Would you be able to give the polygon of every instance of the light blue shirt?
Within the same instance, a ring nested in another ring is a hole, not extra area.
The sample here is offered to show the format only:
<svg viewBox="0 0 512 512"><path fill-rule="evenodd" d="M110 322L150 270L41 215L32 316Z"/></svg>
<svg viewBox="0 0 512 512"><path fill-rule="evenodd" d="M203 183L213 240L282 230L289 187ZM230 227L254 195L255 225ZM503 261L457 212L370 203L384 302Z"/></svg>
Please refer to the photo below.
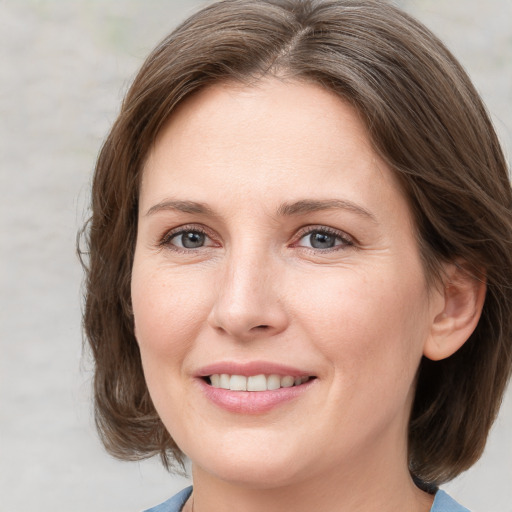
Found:
<svg viewBox="0 0 512 512"><path fill-rule="evenodd" d="M442 490L438 490L435 496L434 502L430 512L471 512L466 508L459 504L446 493Z"/></svg>
<svg viewBox="0 0 512 512"><path fill-rule="evenodd" d="M149 509L144 512L181 512L182 508L190 496L192 492L192 486L184 489L174 496L165 502L159 505Z"/></svg>
<svg viewBox="0 0 512 512"><path fill-rule="evenodd" d="M192 487L184 489L174 496L165 502L157 506L147 510L144 512L180 512L182 508L192 493ZM430 512L470 512L469 510L459 504L443 491L439 490L437 492Z"/></svg>

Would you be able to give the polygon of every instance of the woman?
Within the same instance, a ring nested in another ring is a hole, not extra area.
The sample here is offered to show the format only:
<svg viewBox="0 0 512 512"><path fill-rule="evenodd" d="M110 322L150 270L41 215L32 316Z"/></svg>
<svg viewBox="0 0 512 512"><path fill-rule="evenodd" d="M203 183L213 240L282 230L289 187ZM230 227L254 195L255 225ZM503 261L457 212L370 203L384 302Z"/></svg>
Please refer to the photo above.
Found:
<svg viewBox="0 0 512 512"><path fill-rule="evenodd" d="M453 57L427 29L393 6L370 0L228 0L212 4L187 20L152 52L136 78L98 159L93 186L92 215L88 230L89 259L84 327L96 361L95 392L97 425L107 450L124 460L160 455L167 468L187 456L191 461L194 486L153 510L216 511L226 510L411 511L465 511L437 487L471 466L480 457L512 367L512 200L506 165L488 116L468 78Z"/></svg>

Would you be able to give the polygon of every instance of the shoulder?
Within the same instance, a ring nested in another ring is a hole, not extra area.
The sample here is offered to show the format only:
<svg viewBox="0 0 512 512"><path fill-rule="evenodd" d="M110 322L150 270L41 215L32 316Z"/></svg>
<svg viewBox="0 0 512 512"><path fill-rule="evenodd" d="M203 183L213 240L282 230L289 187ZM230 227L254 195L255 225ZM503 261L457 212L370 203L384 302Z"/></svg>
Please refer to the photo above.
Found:
<svg viewBox="0 0 512 512"><path fill-rule="evenodd" d="M441 490L437 491L437 492L430 512L471 512L466 508L459 504L445 492Z"/></svg>
<svg viewBox="0 0 512 512"><path fill-rule="evenodd" d="M180 512L183 506L190 496L192 492L192 486L184 489L168 500L163 503L152 508L146 510L145 512Z"/></svg>

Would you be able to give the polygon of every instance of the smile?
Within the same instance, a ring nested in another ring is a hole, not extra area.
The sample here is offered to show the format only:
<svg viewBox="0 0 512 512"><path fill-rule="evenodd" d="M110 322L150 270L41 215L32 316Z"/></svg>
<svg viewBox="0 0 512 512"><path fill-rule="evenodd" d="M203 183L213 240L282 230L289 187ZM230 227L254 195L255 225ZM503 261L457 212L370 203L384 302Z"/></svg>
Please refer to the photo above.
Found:
<svg viewBox="0 0 512 512"><path fill-rule="evenodd" d="M309 381L313 377L295 376L290 375L284 376L273 374L268 375L262 374L251 376L223 374L213 374L205 379L212 387L217 388L234 391L244 391L259 392L276 390L282 388L287 388L295 386L299 386Z"/></svg>
<svg viewBox="0 0 512 512"><path fill-rule="evenodd" d="M195 380L206 399L214 405L231 413L254 415L263 414L299 399L299 397L309 395L308 390L315 388L318 381L318 376L305 369L270 362L260 361L244 362L220 361L198 369L195 373Z"/></svg>

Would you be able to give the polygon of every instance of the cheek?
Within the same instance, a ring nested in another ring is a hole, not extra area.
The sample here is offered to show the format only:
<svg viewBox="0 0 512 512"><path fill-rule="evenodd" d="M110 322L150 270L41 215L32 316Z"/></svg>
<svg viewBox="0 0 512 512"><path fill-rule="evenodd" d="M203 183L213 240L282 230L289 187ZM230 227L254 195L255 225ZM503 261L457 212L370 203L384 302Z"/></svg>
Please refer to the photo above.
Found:
<svg viewBox="0 0 512 512"><path fill-rule="evenodd" d="M362 273L352 269L346 270L334 269L333 273L323 279L309 280L307 286L296 290L296 308L303 312L296 315L311 339L330 361L335 370L342 375L360 375L365 371L388 374L389 378L406 373L408 379L414 374L421 358L423 343L428 333L428 322L425 289L421 273L405 276L398 269L384 272L382 268ZM394 368L397 372L389 372Z"/></svg>
<svg viewBox="0 0 512 512"><path fill-rule="evenodd" d="M136 335L140 350L145 379L154 405L167 428L177 440L186 437L182 426L189 423L188 417L199 413L186 392L187 376L185 370L186 359L196 345L201 330L206 323L208 312L208 279L192 280L167 268L149 264L147 259L142 260L141 264L135 259L132 274L132 298ZM188 412L176 415L176 410Z"/></svg>
<svg viewBox="0 0 512 512"><path fill-rule="evenodd" d="M184 352L192 346L206 320L209 310L208 287L205 279L195 280L163 268L149 268L149 265L139 264L135 261L132 274L132 299L136 336L140 347L143 360L150 354L160 357L179 358L180 353Z"/></svg>

